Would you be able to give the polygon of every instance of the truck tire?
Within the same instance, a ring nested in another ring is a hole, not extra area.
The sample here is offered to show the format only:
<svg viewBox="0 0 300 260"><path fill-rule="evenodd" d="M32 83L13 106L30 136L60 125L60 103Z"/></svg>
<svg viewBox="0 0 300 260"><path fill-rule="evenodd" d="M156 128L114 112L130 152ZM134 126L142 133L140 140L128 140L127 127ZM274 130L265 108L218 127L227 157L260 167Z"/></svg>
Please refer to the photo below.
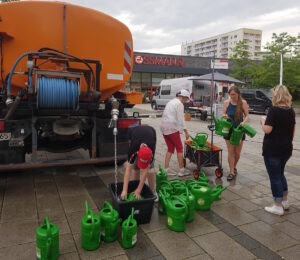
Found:
<svg viewBox="0 0 300 260"><path fill-rule="evenodd" d="M157 110L158 109L157 104L156 102L152 102L151 105L151 106L153 110Z"/></svg>
<svg viewBox="0 0 300 260"><path fill-rule="evenodd" d="M200 118L202 121L206 121L207 117L207 111L205 111L201 113Z"/></svg>

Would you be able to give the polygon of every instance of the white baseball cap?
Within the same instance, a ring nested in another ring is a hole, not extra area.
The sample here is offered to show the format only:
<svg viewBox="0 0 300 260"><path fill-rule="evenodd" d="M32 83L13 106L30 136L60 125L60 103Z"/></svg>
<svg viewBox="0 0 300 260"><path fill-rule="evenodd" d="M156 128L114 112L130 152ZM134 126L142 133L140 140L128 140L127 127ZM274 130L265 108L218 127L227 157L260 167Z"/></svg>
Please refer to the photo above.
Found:
<svg viewBox="0 0 300 260"><path fill-rule="evenodd" d="M189 91L188 91L184 89L180 90L180 92L178 94L178 96L186 97L186 98L190 99L190 95Z"/></svg>

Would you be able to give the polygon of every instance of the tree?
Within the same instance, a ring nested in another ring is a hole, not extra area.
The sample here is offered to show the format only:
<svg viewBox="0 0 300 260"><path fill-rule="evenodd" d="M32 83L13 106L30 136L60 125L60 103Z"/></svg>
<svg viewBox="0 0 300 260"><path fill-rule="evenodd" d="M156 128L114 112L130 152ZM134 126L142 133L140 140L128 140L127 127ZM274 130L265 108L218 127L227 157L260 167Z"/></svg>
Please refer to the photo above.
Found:
<svg viewBox="0 0 300 260"><path fill-rule="evenodd" d="M3 3L7 2L20 1L18 0L1 0L1 2L5 2Z"/></svg>
<svg viewBox="0 0 300 260"><path fill-rule="evenodd" d="M248 85L252 83L253 74L255 74L255 63L249 58L248 45L246 40L242 40L244 41L239 41L233 49L232 48L233 53L231 57L230 58L230 62L234 65L230 68L233 72L229 74L230 76L238 79L245 82Z"/></svg>
<svg viewBox="0 0 300 260"><path fill-rule="evenodd" d="M272 43L267 43L265 47L266 51L263 56L263 59L261 63L258 67L258 72L255 79L255 83L261 87L265 87L269 88L279 84L280 70L280 61L281 53L283 56L283 84L289 88L292 93L299 91L300 87L300 53L299 49L300 45L300 36L296 37L291 36L285 32L278 35L275 33L272 34Z"/></svg>

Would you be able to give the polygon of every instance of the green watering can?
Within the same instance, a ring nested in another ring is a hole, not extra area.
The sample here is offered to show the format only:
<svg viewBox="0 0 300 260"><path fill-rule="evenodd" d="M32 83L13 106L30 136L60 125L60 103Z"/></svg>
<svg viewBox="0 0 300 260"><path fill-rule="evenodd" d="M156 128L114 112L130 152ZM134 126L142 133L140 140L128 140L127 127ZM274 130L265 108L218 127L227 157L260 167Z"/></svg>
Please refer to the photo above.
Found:
<svg viewBox="0 0 300 260"><path fill-rule="evenodd" d="M183 232L185 229L185 224L188 213L188 208L184 200L178 196L170 196L172 197L168 198L163 197L164 202L166 209L167 218L166 219L166 224L169 229L178 232Z"/></svg>
<svg viewBox="0 0 300 260"><path fill-rule="evenodd" d="M160 189L158 193L159 201L158 205L158 209L159 213L164 215L166 214L166 210L164 202L165 202L165 199L169 199L171 195L172 194L170 194L164 189Z"/></svg>
<svg viewBox="0 0 300 260"><path fill-rule="evenodd" d="M156 189L159 190L161 185L162 180L163 181L167 181L167 172L160 166L162 165L159 165L159 169L156 174Z"/></svg>
<svg viewBox="0 0 300 260"><path fill-rule="evenodd" d="M133 207L131 213L129 216L122 224L122 244L123 248L128 249L134 247L137 241L137 222L134 218L134 209Z"/></svg>
<svg viewBox="0 0 300 260"><path fill-rule="evenodd" d="M222 117L217 120L214 115L214 113L212 113L213 118L215 126L215 133L218 135L225 137L229 134L229 132L233 125L233 120L229 121L224 117Z"/></svg>
<svg viewBox="0 0 300 260"><path fill-rule="evenodd" d="M257 133L255 129L253 129L249 124L245 124L241 126L241 130L246 134L252 138L257 134L255 133Z"/></svg>
<svg viewBox="0 0 300 260"><path fill-rule="evenodd" d="M172 194L174 193L174 190L172 184L167 181L162 181L161 183L160 190L165 190L167 193Z"/></svg>
<svg viewBox="0 0 300 260"><path fill-rule="evenodd" d="M206 186L204 187L208 186L210 187L209 183L206 181L201 181L193 179L190 179L186 181L186 186L189 188L187 189L191 189L192 186L197 185Z"/></svg>
<svg viewBox="0 0 300 260"><path fill-rule="evenodd" d="M218 189L223 189L223 185L222 184L218 184L212 189L215 191ZM217 201L222 199L221 198L222 193L220 193L220 194L216 199ZM227 188L226 186L225 190Z"/></svg>
<svg viewBox="0 0 300 260"><path fill-rule="evenodd" d="M201 184L196 185L192 185L190 189L191 193L195 196L196 201L195 208L198 210L209 210L211 206L212 203L219 198L220 194L227 188L218 186L213 189L211 189L209 184L205 185Z"/></svg>
<svg viewBox="0 0 300 260"><path fill-rule="evenodd" d="M105 242L112 242L116 240L117 240L118 234L118 226L121 221L121 217L120 219L119 216L118 212L114 209L113 208L109 202L105 200L103 204L103 206L100 212L101 234L101 239Z"/></svg>
<svg viewBox="0 0 300 260"><path fill-rule="evenodd" d="M92 212L92 210L88 208L88 201L85 201L85 205L86 213L82 218L81 223L81 243L82 247L86 250L96 250L100 245L100 240L101 242L100 235L100 217Z"/></svg>
<svg viewBox="0 0 300 260"><path fill-rule="evenodd" d="M186 222L192 222L194 219L194 213L196 200L195 202L195 196L191 193L187 187L186 188L186 192L178 196L183 199L186 204L188 209L188 213L186 218Z"/></svg>
<svg viewBox="0 0 300 260"><path fill-rule="evenodd" d="M172 194L176 195L179 195L183 193L185 193L186 189L186 185L185 184L182 180L178 179L173 179L168 182L172 185L174 193Z"/></svg>
<svg viewBox="0 0 300 260"><path fill-rule="evenodd" d="M132 193L131 193L126 197L125 201L136 201L137 200L134 194ZM142 195L139 200L142 200L143 199Z"/></svg>
<svg viewBox="0 0 300 260"><path fill-rule="evenodd" d="M191 139L194 143L195 144L191 145L192 147L197 149L200 148L201 148L206 146L206 142L208 137L208 134L204 133L197 133L195 137L191 137Z"/></svg>
<svg viewBox="0 0 300 260"><path fill-rule="evenodd" d="M232 129L232 132L230 138L230 144L234 146L239 146L242 139L244 133L243 132L239 125L238 127Z"/></svg>
<svg viewBox="0 0 300 260"><path fill-rule="evenodd" d="M54 260L58 259L59 255L59 230L56 224L50 224L48 217L45 217L44 222L44 224L38 227L36 231L36 255L37 259L46 260Z"/></svg>

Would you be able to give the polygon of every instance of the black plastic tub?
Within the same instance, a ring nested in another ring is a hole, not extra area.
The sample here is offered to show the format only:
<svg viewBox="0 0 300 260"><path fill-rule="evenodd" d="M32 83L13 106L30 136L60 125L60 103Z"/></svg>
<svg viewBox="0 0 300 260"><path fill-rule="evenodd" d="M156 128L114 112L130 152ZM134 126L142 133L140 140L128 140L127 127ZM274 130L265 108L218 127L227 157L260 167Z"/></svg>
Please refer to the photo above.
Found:
<svg viewBox="0 0 300 260"><path fill-rule="evenodd" d="M140 196L144 197L142 200L132 201L123 201L119 199L121 193L123 188L123 182L119 182L117 185L117 198L115 192L115 183L110 183L110 191L112 198L112 202L113 206L119 213L120 217L124 220L131 214L132 207L134 207L134 217L138 224L145 224L150 222L152 214L154 203L155 197L153 193L149 187L145 183ZM138 187L139 181L130 181L128 187L128 194L132 192Z"/></svg>

